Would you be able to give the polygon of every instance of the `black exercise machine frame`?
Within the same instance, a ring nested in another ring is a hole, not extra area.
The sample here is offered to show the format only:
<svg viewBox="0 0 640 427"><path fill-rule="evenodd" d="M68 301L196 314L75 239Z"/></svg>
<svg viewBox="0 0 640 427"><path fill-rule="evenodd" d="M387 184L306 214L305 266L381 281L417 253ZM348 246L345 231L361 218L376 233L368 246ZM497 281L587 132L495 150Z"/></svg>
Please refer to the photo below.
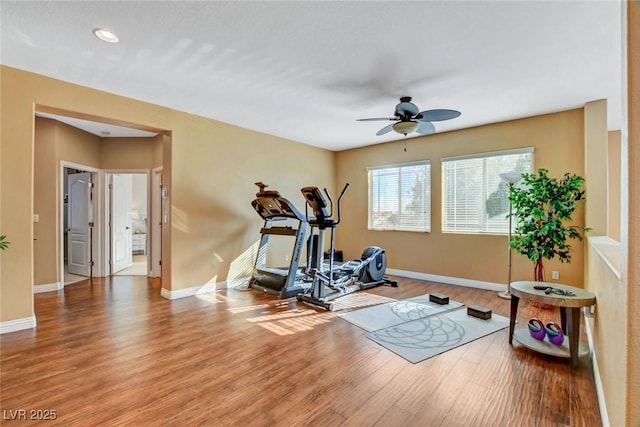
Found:
<svg viewBox="0 0 640 427"><path fill-rule="evenodd" d="M288 200L280 195L278 191L265 189L269 186L260 182L256 182L259 190L251 204L256 211L265 222L260 231L261 237L251 279L249 283L249 287L274 295L282 299L293 297L307 290L310 285L299 278L300 258L308 227L307 218ZM273 235L289 236L296 237L292 252L288 269L284 270L264 267L264 263L269 239ZM297 227L287 226L275 226L274 222L289 219L298 220Z"/></svg>
<svg viewBox="0 0 640 427"><path fill-rule="evenodd" d="M384 271L386 267L386 257L384 249L374 246L366 248L362 255L360 260L352 260L334 269L334 253L335 231L341 220L341 202L350 185L346 183L337 200L337 218L333 218L333 200L325 187L324 192L329 201L330 207L317 187L310 186L300 189L306 200L305 212L307 221L311 229L310 240L317 230L317 242L316 260L311 260L310 250L307 255L308 261L304 273L314 280L308 292L295 296L299 300L332 311L334 306L332 301L336 299L357 291L383 285L390 285L397 288L397 281L384 277ZM329 270L323 270L324 242L326 229L330 229ZM373 261L377 270L372 271L368 268ZM307 209L312 208L314 216L310 217Z"/></svg>

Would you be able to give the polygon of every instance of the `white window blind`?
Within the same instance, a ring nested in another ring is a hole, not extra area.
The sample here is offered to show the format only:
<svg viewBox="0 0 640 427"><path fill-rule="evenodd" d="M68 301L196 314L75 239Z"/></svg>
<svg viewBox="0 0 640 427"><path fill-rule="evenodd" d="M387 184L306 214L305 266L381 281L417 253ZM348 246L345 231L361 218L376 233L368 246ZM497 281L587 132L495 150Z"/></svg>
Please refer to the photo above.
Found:
<svg viewBox="0 0 640 427"><path fill-rule="evenodd" d="M443 206L442 232L481 233L503 234L508 232L508 212L509 206L508 193L508 184L500 175L508 172L531 173L533 169L533 147L519 149L452 157L442 158Z"/></svg>
<svg viewBox="0 0 640 427"><path fill-rule="evenodd" d="M424 161L367 168L368 174L368 198L369 202L368 217L368 229L373 230L390 230L423 232L430 231L431 195L430 161Z"/></svg>

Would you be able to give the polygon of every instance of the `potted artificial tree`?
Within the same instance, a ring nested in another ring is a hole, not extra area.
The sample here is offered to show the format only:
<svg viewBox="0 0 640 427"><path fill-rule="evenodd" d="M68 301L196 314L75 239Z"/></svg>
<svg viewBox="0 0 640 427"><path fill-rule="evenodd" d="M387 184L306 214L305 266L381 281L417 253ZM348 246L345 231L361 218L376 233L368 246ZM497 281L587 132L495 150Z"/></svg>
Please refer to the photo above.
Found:
<svg viewBox="0 0 640 427"><path fill-rule="evenodd" d="M590 229L571 224L572 217L578 203L585 200L583 186L585 179L574 174L565 173L564 177L559 180L549 177L547 169L539 169L537 173L523 174L519 186L510 186L509 199L512 204L512 214L515 218L514 234L509 241L509 247L521 254L527 256L534 264L534 281L544 281L544 272L543 259L552 259L557 256L561 262L571 262L571 247L567 240L573 239L582 240L582 233Z"/></svg>

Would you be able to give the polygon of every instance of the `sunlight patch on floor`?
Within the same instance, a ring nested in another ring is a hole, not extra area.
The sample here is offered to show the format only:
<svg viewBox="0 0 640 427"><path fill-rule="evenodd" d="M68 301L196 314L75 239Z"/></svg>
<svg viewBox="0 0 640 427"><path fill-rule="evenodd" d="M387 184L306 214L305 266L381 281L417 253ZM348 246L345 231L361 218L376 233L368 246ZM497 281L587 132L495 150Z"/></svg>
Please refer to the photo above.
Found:
<svg viewBox="0 0 640 427"><path fill-rule="evenodd" d="M235 314L246 313L253 311L263 311L246 320L279 335L292 335L299 332L312 330L317 325L326 323L338 316L338 311L358 308L395 301L395 299L362 292L357 292L334 300L334 311L329 312L304 303L299 303L295 306L291 306L288 300L280 300L276 303L230 308L229 311ZM264 314L265 309L275 309L280 311Z"/></svg>
<svg viewBox="0 0 640 427"><path fill-rule="evenodd" d="M338 315L333 312L318 312L312 309L295 309L290 312L278 313L272 315L262 316L257 318L247 319L265 329L280 335L291 335L300 332L313 330L316 325L327 323Z"/></svg>

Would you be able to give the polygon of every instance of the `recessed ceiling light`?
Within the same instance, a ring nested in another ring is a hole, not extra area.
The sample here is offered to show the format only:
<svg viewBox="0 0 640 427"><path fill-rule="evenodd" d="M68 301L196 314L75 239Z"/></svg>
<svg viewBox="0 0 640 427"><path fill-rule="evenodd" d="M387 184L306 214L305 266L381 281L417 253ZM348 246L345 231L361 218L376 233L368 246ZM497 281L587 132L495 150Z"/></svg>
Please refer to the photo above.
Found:
<svg viewBox="0 0 640 427"><path fill-rule="evenodd" d="M93 34L98 38L103 41L110 43L118 43L119 39L117 35L116 35L112 32L108 30L100 28L97 28L93 30Z"/></svg>

